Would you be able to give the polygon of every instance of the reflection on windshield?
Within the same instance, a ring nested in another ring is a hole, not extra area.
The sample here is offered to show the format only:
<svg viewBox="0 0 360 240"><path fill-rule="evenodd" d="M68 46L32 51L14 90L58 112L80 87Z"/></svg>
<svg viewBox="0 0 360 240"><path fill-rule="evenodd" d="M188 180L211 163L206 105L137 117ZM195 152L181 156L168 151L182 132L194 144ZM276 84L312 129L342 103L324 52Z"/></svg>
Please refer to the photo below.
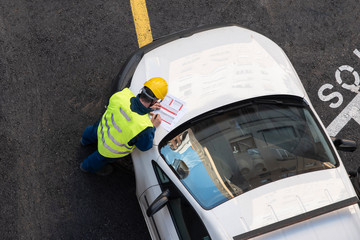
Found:
<svg viewBox="0 0 360 240"><path fill-rule="evenodd" d="M193 125L178 134L175 138L168 140L160 145L160 151L165 160L178 174L180 180L194 197L204 208L208 209L250 190L278 180L308 172L336 167L336 161L324 137L310 112L305 107L263 103L261 104L254 104L209 118Z"/></svg>
<svg viewBox="0 0 360 240"><path fill-rule="evenodd" d="M161 152L169 165L177 172L179 177L193 196L197 199L197 201L206 208L209 208L227 200L227 199L220 191L214 183L213 179L205 166L208 166L203 148L196 139L191 129L187 129L169 142L161 148ZM184 177L182 177L181 172L183 172L179 168L179 162L182 161L187 166L188 174Z"/></svg>

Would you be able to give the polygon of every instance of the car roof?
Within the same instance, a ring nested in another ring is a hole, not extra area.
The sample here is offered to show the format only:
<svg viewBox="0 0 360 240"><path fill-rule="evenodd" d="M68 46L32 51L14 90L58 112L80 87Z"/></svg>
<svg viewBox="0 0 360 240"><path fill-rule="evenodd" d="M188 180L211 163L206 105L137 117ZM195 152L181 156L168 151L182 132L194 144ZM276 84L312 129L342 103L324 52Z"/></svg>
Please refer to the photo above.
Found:
<svg viewBox="0 0 360 240"><path fill-rule="evenodd" d="M292 65L281 48L272 41L264 36L253 31L237 26L223 26L209 29L167 42L144 53L133 74L130 89L135 93L139 92L145 81L153 77L163 77L168 83L169 88L168 93L185 102L186 112L178 122L175 127L203 113L222 106L236 102L261 96L278 95L289 95L308 98L306 93ZM159 143L168 132L161 128L156 135L155 144Z"/></svg>

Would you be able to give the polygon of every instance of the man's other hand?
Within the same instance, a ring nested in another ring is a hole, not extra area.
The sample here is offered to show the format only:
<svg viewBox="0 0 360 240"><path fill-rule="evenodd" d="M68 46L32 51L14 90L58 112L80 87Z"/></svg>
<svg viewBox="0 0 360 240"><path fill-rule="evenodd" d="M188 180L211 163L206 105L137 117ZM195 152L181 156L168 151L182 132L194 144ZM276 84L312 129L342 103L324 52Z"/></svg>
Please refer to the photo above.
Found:
<svg viewBox="0 0 360 240"><path fill-rule="evenodd" d="M150 113L150 114L152 117L151 121L153 124L156 129L161 123L162 119L160 115L158 114Z"/></svg>

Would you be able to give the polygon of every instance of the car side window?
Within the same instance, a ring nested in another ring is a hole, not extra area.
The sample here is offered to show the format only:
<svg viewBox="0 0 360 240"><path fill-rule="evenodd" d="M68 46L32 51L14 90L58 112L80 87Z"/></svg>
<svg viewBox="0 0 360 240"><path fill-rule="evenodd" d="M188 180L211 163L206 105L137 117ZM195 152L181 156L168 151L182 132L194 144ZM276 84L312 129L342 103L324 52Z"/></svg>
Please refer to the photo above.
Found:
<svg viewBox="0 0 360 240"><path fill-rule="evenodd" d="M194 239L209 240L211 239L202 221L194 209L177 188L166 175L158 165L154 162L154 167L158 180L163 191L169 188L170 194L168 205L169 210L180 239L186 240L190 239Z"/></svg>

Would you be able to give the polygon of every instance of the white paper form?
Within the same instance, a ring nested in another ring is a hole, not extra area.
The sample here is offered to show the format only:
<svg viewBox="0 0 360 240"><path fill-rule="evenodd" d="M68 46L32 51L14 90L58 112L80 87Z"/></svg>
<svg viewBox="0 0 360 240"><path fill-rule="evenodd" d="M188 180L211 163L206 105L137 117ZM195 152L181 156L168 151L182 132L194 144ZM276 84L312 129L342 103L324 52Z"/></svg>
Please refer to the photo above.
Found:
<svg viewBox="0 0 360 240"><path fill-rule="evenodd" d="M172 130L178 121L186 112L185 102L173 96L168 94L161 103L161 109L154 112L156 114L160 114L162 121L161 126L168 131Z"/></svg>

